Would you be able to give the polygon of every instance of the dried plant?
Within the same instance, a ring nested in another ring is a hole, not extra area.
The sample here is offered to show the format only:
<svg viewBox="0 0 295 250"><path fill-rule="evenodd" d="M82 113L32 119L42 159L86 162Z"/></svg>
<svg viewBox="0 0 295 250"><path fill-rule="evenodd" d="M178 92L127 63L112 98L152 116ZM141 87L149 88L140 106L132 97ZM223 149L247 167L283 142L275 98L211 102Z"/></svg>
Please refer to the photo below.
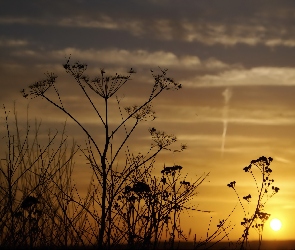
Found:
<svg viewBox="0 0 295 250"><path fill-rule="evenodd" d="M246 173L250 173L254 180L256 188L257 194L256 206L253 213L247 213L243 204L242 199L249 204L253 198L255 200L255 196L248 194L241 198L236 190L236 181L233 181L226 185L233 189L237 196L244 213L244 217L241 224L245 229L241 237L238 242L240 245L240 249L245 249L247 246L249 234L251 228L255 229L258 233L259 237L259 244L258 248L260 249L262 241L263 229L266 222L270 216L270 214L264 211L265 205L269 199L279 191L279 188L273 185L274 179L270 178L272 171L270 164L274 160L270 157L263 156L255 160L252 160L249 165L243 168ZM260 173L261 177L261 184L259 184L259 180L254 173L254 168L258 169Z"/></svg>
<svg viewBox="0 0 295 250"><path fill-rule="evenodd" d="M162 176L158 179L151 174L151 167L148 171L137 171L128 181L124 188L124 191L117 197L115 205L116 215L116 219L120 228L117 233L128 242L129 249L156 249L160 246L160 241L167 237L169 249L174 249L175 245L175 240L188 240L181 228L180 220L181 214L188 210L197 210L189 204L191 199L195 197L197 188L203 182L207 175L202 176L192 183L182 180L182 176L180 172L183 167L176 165L171 167L165 167L161 172Z"/></svg>
<svg viewBox="0 0 295 250"><path fill-rule="evenodd" d="M156 116L153 107L153 101L165 90L178 90L183 87L167 75L167 70L161 70L158 75L151 71L154 81L147 99L142 104L123 107L118 91L130 80L135 71L132 67L126 75L116 74L110 77L103 68L99 71L100 75L91 79L86 73L87 65L78 62L70 64L70 58L63 66L67 73L72 76L85 99L98 118L103 140L97 140L97 131L89 130L85 121L72 112L61 94L56 82L57 76L53 73L46 73L46 79L31 84L28 88L21 91L25 98L42 98L68 116L79 126L86 136L85 145L78 145L72 149L69 158L63 158L63 142L53 155L46 153L50 163L44 165L44 153L38 144L37 148L41 154L37 159L42 159L41 170L28 171L41 180L32 186L24 194L16 209L9 205L7 209L17 213L19 220L10 215L10 225L15 225L16 219L24 226L21 230L26 229L33 245L38 245L37 241L60 246L74 246L95 244L98 249L114 249L126 244L129 249L159 249L161 240L166 237L164 248L174 249L178 247L176 243L187 238L181 227L180 219L183 212L190 210L201 212L212 212L197 209L189 205L197 190L207 176L207 173L191 183L181 176L182 165L164 166L159 177L154 176L157 156L164 150L176 153L186 149L186 145L182 144L175 149L174 144L178 142L176 136L152 127L148 130L152 141L147 151L136 154L132 152L129 144L133 133L140 123L155 120ZM250 172L255 180L258 196L256 208L252 216L247 216L242 202L235 188L235 180L227 185L236 192L245 214L242 224L246 228L240 240L241 250L246 246L250 228L254 228L258 231L261 244L263 227L270 214L263 211L265 202L280 190L273 186L270 177L272 171L269 167L272 158L261 157L244 168L244 172ZM71 180L72 172L71 168L72 158L78 150L84 156L92 171L92 176L85 199L80 197L77 189ZM233 211L228 217L220 220L213 232L207 231L206 239L197 241L195 236L193 249L210 248L229 235L232 228L229 218ZM110 122L112 112L111 97L116 99L120 121L116 124ZM257 167L262 175L262 186L258 188L258 182L252 170L253 165ZM248 194L242 198L249 203L252 195ZM51 170L52 161L56 155L58 160ZM11 239L15 239L17 230L13 229ZM36 163L32 161L27 165L29 169ZM68 181L63 182L61 176L67 176ZM16 195L5 193L9 198ZM98 105L98 100L102 100L103 105ZM8 146L15 145L10 140ZM10 158L6 156L6 162L10 162ZM50 238L47 234L55 235Z"/></svg>
<svg viewBox="0 0 295 250"><path fill-rule="evenodd" d="M20 128L15 109L14 110L14 122L10 122L8 110L3 105L4 111L4 124L6 129L2 144L7 146L2 152L0 166L0 249L10 249L25 248L32 249L36 247L78 245L89 244L91 240L88 241L90 230L85 228L90 224L85 222L86 211L74 203L69 203L69 198L73 200L78 200L76 186L72 183L73 161L73 157L77 151L75 144L70 148L68 148L67 139L63 131L60 137L60 142L55 145L59 136L56 132L54 135L48 135L48 142L44 145L39 141L40 123L35 122L35 129L32 129L28 121L24 128ZM89 203L89 198L84 201ZM67 193L67 199L63 195Z"/></svg>
<svg viewBox="0 0 295 250"><path fill-rule="evenodd" d="M157 130L153 128L150 132L154 143L146 154L137 162L132 158L129 149L126 145L133 132L140 122L155 119L155 113L152 108L152 101L164 91L169 90L179 90L182 86L167 76L167 70L160 69L160 74L155 74L152 70L152 76L154 80L151 91L147 100L140 105L134 105L130 107L124 107L126 114L123 114L119 99L116 95L118 91L122 88L135 72L133 68L125 75L116 74L113 76L108 76L103 68L100 71L100 75L91 79L85 73L88 65L77 62L72 64L69 58L63 66L66 72L72 76L88 102L90 106L95 112L99 119L104 129L104 142L99 142L94 139L96 134L87 129L86 125L69 110L63 100L56 83L57 76L53 73L46 73L46 79L31 84L28 89L21 91L25 98L34 98L39 97L47 101L66 114L84 131L87 141L87 149L80 148L81 152L85 155L93 171L93 175L96 180L96 184L90 192L90 197L92 197L96 208L93 207L92 215L99 227L99 233L97 237L98 246L101 250L104 247L110 248L112 243L112 238L111 233L116 225L113 222L113 211L115 199L119 196L126 182L134 172L143 167L149 162L153 162L158 154L163 150L171 150L170 145L176 141L176 137ZM110 115L110 107L109 100L115 95L122 120L116 126L111 129L109 121ZM126 165L122 170L118 170L115 164L121 153L127 153ZM95 103L97 98L101 98L104 103L104 109L101 111ZM120 130L125 132L125 138L120 142L115 138ZM57 101L49 94L50 88L56 93ZM116 149L114 146L114 140L119 145ZM127 124L134 123L128 130ZM181 151L186 147L182 146L178 151Z"/></svg>

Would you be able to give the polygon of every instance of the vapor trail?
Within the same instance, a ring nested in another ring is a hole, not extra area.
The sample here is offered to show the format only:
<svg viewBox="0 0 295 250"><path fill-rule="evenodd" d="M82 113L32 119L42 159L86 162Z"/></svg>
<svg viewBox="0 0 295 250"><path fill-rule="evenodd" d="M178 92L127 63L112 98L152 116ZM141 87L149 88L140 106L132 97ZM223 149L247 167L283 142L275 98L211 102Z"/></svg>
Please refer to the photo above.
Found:
<svg viewBox="0 0 295 250"><path fill-rule="evenodd" d="M228 123L228 115L229 103L232 96L232 92L231 88L227 87L222 93L222 94L224 98L223 118L223 127L222 140L221 151L222 157L224 153L225 143L226 136Z"/></svg>

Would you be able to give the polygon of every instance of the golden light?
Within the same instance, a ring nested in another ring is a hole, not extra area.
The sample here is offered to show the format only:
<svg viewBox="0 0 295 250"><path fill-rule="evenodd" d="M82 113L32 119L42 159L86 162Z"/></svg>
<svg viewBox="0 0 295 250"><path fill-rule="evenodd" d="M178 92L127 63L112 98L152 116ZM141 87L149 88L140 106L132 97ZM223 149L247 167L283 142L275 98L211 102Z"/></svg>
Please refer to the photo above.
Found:
<svg viewBox="0 0 295 250"><path fill-rule="evenodd" d="M280 220L276 218L272 219L270 223L270 227L275 231L277 231L281 229L282 224Z"/></svg>

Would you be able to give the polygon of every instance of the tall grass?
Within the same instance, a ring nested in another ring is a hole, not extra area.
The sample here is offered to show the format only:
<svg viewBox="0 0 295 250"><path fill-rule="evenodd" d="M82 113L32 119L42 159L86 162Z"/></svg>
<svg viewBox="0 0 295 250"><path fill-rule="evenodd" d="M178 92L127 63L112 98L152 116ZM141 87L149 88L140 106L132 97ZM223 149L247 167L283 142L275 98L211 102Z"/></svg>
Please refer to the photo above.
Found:
<svg viewBox="0 0 295 250"><path fill-rule="evenodd" d="M88 234L89 230L85 230L89 223L85 208L89 206L90 200L87 196L84 200L78 196L78 191L76 187L72 182L72 175L74 166L73 157L77 152L77 148L74 143L69 147L64 131L60 135L56 133L52 135L49 132L47 143L41 143L39 137L40 127L40 123L35 122L34 128L27 122L24 128L19 124L15 109L11 119L7 110L3 105L4 115L4 124L5 130L3 138L6 148L1 152L0 173L0 246L13 248L24 247L32 249L37 246L63 246L63 247L88 244L93 240Z"/></svg>

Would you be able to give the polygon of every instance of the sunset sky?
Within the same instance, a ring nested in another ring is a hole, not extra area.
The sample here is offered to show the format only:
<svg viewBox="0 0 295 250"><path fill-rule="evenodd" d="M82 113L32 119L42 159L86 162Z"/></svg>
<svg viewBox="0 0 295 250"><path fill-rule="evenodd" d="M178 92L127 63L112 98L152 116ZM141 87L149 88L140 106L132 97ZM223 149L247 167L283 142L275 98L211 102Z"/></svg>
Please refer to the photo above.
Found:
<svg viewBox="0 0 295 250"><path fill-rule="evenodd" d="M241 196L248 195L255 186L250 174L241 170L252 161L263 155L275 159L271 165L276 186L281 189L267 204L265 211L280 219L283 225L281 231L273 232L266 225L264 239L294 239L295 231L295 109L295 1L289 0L282 1L190 0L147 0L143 1L121 0L21 1L12 0L0 2L0 103L11 110L15 100L19 118L24 121L28 103L30 120L34 122L35 117L42 121L45 135L47 129L59 129L66 120L66 116L42 99L25 100L19 91L37 80L43 79L46 72L55 72L58 76L57 83L67 104L90 128L94 128L99 120L89 111L80 94L73 88L74 80L66 74L62 66L70 55L73 62L78 61L88 64L88 75L94 76L99 74L102 67L109 73L126 73L132 66L137 72L119 93L126 105L139 104L148 97L153 79L149 70L168 69L168 74L184 86L180 91L167 91L152 104L157 115L156 121L142 123L134 138L133 150L143 152L150 143L147 129L152 126L177 136L179 143L185 143L189 147L184 152L177 154L165 152L158 159L155 174L159 173L164 165L182 164L190 182L198 176L210 172L209 176L199 189L199 195L191 202L200 209L214 211L209 214L195 213L193 218L184 218L185 233L191 228L193 232L205 233L212 215L212 231L220 220L228 216L237 203L237 208L231 218L231 224L236 226L232 232L233 239L241 236L243 228L239 225L243 216L234 191L226 186L235 179L237 189ZM67 118L68 126L67 134L79 141L85 135ZM87 174L80 173L76 181L88 184ZM111 121L116 122L117 116Z"/></svg>

